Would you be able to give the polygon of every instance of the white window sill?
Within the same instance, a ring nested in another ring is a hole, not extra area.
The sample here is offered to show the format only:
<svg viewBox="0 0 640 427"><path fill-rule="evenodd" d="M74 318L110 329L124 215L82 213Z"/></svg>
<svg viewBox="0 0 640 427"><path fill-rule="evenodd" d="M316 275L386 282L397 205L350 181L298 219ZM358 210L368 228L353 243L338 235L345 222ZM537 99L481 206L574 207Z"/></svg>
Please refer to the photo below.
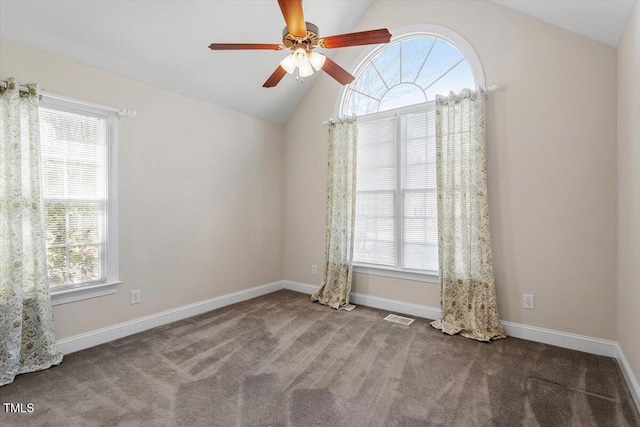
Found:
<svg viewBox="0 0 640 427"><path fill-rule="evenodd" d="M396 278L422 282L439 284L440 282L438 274L433 274L387 268L377 266L363 265L353 265L353 272L359 273L385 277Z"/></svg>
<svg viewBox="0 0 640 427"><path fill-rule="evenodd" d="M51 301L53 306L74 302L82 300L104 296L114 294L117 292L117 286L122 283L119 281L112 281L110 282L97 284L69 289L65 289L51 292Z"/></svg>

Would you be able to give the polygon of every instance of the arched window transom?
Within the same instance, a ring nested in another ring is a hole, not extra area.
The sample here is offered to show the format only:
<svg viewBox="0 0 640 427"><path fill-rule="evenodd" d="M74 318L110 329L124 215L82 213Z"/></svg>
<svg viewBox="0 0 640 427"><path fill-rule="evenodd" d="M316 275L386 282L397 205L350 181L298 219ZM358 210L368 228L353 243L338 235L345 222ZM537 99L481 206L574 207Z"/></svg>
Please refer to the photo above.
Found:
<svg viewBox="0 0 640 427"><path fill-rule="evenodd" d="M437 94L445 95L452 91L457 92L465 88L475 88L477 85L471 65L463 53L450 42L436 35L412 34L396 40L373 51L360 65L355 73L356 78L353 83L347 86L342 99L341 111L343 115L363 115L433 101Z"/></svg>

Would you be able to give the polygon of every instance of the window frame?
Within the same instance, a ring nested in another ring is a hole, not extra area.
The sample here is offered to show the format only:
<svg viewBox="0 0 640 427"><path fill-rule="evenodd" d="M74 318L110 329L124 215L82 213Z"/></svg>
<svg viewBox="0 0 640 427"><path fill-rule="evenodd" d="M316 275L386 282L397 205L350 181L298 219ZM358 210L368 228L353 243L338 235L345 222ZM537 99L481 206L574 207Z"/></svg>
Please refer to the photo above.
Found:
<svg viewBox="0 0 640 427"><path fill-rule="evenodd" d="M361 52L348 70L357 79L361 73L367 66L371 59L375 58L380 52L399 41L416 37L437 37L449 43L463 54L471 68L475 83L475 89L486 86L484 71L480 59L472 45L461 35L450 28L434 24L417 24L399 28L392 31L393 35L389 44L384 44L369 46ZM335 102L334 110L336 117L342 117L348 91L351 84L341 86L339 94ZM392 109L371 113L366 115L358 116L359 119L366 116L396 110ZM420 104L413 105L423 105L436 102L433 100Z"/></svg>
<svg viewBox="0 0 640 427"><path fill-rule="evenodd" d="M119 278L118 243L118 162L118 110L113 108L42 92L42 98L39 107L66 112L81 114L105 119L106 132L106 176L105 225L105 243L103 266L105 270L105 280L91 281L76 284L64 285L49 289L53 306L116 293L117 287L121 282Z"/></svg>
<svg viewBox="0 0 640 427"><path fill-rule="evenodd" d="M414 113L428 113L435 110L435 101L429 101L421 104L417 104L379 112L358 116L358 123L377 120L383 118L394 117L396 128L396 187L394 191L395 197L395 209L396 255L395 266L386 266L354 261L353 268L355 272L387 277L398 278L422 282L439 283L439 274L437 271L410 269L402 267L403 218L402 217L403 208L402 169L402 146L401 140L402 126L400 121L400 117Z"/></svg>
<svg viewBox="0 0 640 427"><path fill-rule="evenodd" d="M402 149L399 120L396 119L396 198L395 204L396 214L396 242L397 246L396 261L396 266L392 267L353 261L353 272L378 276L430 283L439 283L439 272L424 270L414 270L401 267L402 255L402 197L397 197L402 195L401 168L402 161L401 154ZM449 43L461 52L471 67L476 88L486 86L483 68L479 58L471 44L462 36L450 28L433 24L417 24L393 30L392 43L415 37L436 37ZM389 117L421 112L427 112L435 110L435 99L423 103L400 107L357 116L358 122L364 122ZM357 78L371 60L389 46L384 44L365 48L349 69L350 73ZM336 101L334 110L337 117L343 116L349 84L342 87Z"/></svg>

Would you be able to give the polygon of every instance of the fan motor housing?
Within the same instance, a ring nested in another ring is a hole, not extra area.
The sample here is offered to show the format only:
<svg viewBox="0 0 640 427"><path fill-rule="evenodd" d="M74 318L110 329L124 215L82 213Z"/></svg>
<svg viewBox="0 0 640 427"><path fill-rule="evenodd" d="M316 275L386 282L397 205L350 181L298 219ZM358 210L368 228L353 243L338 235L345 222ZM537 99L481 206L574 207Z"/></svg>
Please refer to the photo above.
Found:
<svg viewBox="0 0 640 427"><path fill-rule="evenodd" d="M306 36L302 38L293 35L289 33L288 27L285 27L282 32L283 36L282 40L285 47L294 50L298 48L304 48L307 50L311 50L315 48L319 43L320 38L319 35L319 28L315 25L306 21L306 26L307 32Z"/></svg>

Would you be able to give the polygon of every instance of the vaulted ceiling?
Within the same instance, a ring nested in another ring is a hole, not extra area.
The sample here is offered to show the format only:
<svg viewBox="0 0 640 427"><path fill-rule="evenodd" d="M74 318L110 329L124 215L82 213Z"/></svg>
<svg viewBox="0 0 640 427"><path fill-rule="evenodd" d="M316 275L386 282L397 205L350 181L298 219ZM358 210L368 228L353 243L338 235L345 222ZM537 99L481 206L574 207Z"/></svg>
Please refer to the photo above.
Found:
<svg viewBox="0 0 640 427"><path fill-rule="evenodd" d="M614 47L617 45L623 33L636 1L637 0L490 0L496 3L568 30L599 41Z"/></svg>
<svg viewBox="0 0 640 427"><path fill-rule="evenodd" d="M284 124L318 75L307 77L302 85L293 78L285 78L276 88L266 89L261 87L287 53L279 51L211 51L207 46L213 42L280 43L285 24L277 2L273 1L151 1L73 0L9 1L1 0L0 5L0 37L175 92ZM350 32L369 6L371 0L325 1L306 0L304 4L305 19L319 26L322 36Z"/></svg>
<svg viewBox="0 0 640 427"><path fill-rule="evenodd" d="M286 78L275 88L265 89L261 86L286 54L278 51L239 51L212 52L206 47L213 42L251 42L280 43L284 22L276 1L259 0L255 1L162 1L0 0L0 37L159 87L256 116L282 123L286 121L317 77L317 74L306 79L304 84L297 83L294 78ZM497 3L613 46L617 44L636 0L492 0ZM305 0L305 19L319 26L322 36L351 32L373 0L351 0L337 1Z"/></svg>

